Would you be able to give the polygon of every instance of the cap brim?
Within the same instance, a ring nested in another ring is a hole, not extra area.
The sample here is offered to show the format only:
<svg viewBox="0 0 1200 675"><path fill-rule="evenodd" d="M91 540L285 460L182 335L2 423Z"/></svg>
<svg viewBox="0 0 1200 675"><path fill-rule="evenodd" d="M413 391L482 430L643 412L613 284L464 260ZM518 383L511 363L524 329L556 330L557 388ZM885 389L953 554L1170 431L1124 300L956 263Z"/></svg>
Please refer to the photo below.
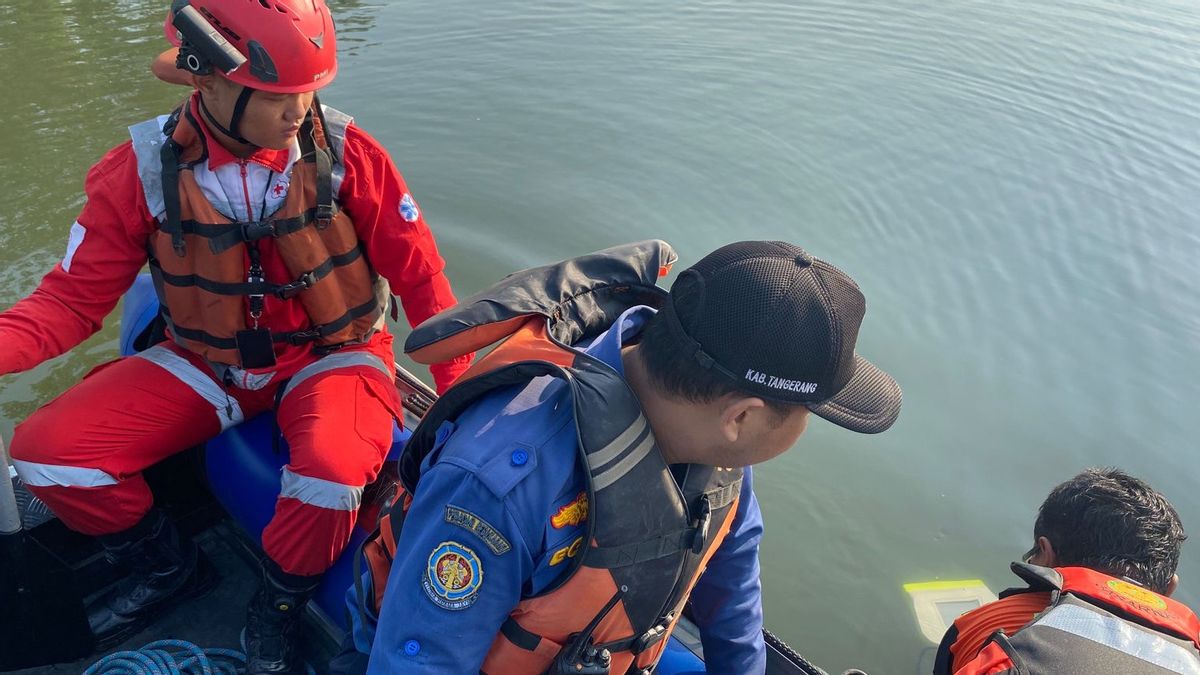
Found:
<svg viewBox="0 0 1200 675"><path fill-rule="evenodd" d="M155 77L165 82L178 85L192 86L189 73L176 67L176 60L179 50L176 46L161 53L151 64L151 70Z"/></svg>
<svg viewBox="0 0 1200 675"><path fill-rule="evenodd" d="M894 379L862 357L856 354L855 373L846 386L831 399L820 404L808 406L813 413L838 425L856 432L873 434L883 432L893 425L899 414L902 402L902 391Z"/></svg>

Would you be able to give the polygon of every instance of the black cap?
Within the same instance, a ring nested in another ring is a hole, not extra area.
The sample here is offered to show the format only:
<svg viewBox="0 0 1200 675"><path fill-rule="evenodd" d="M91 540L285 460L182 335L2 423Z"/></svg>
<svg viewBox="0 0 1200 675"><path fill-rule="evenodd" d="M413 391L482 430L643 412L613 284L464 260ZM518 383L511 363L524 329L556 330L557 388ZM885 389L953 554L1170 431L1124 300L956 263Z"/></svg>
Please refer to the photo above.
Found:
<svg viewBox="0 0 1200 675"><path fill-rule="evenodd" d="M863 433L880 433L892 425L901 409L902 393L894 379L855 353L855 345L866 302L856 283L846 273L786 242L745 241L719 248L680 274L670 289L671 300L663 309L669 325L703 367L723 373L740 390L769 399L805 405L816 414L843 427Z"/></svg>

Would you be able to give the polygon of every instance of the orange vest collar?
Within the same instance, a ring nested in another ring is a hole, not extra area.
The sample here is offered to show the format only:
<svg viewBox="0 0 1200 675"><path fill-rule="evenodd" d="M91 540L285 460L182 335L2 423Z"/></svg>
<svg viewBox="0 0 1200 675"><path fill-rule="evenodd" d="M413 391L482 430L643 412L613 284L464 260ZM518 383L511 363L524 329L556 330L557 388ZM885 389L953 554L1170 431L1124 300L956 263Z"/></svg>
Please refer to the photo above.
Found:
<svg viewBox="0 0 1200 675"><path fill-rule="evenodd" d="M1083 567L1063 567L1055 569L1063 578L1062 588L1063 592L1072 592L1113 607L1179 637L1190 641L1200 649L1200 619L1186 605L1132 583Z"/></svg>

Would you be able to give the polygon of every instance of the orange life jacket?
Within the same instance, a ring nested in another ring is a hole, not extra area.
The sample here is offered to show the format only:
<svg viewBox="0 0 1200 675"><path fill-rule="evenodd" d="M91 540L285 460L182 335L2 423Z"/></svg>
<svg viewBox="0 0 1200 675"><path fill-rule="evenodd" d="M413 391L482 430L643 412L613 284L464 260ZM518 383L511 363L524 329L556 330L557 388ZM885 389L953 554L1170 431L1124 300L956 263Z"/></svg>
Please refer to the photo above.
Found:
<svg viewBox="0 0 1200 675"><path fill-rule="evenodd" d="M452 420L482 396L498 388L526 383L539 376L559 377L569 385L578 432L581 467L585 467L589 509L585 547L554 586L521 601L509 615L480 669L490 675L544 673L569 642L577 648L586 639L596 649L612 652L611 673L642 672L656 663L695 583L728 532L736 511L743 472L691 464L679 486L661 455L635 395L618 372L606 364L570 346L605 331L625 309L639 304L660 306L666 294L654 282L677 258L666 242L652 241L618 247L558 264L517 273L422 324L410 336L405 349L418 362L436 362L505 340L461 377L426 414L403 453L399 468L406 489L363 550L371 574L370 591L360 588L360 606L378 611L406 507L419 479L420 463L433 448L436 431L444 420ZM576 636L594 623L591 634Z"/></svg>
<svg viewBox="0 0 1200 675"><path fill-rule="evenodd" d="M297 137L302 156L292 165L287 197L278 211L260 221L236 222L217 210L204 195L194 176L194 167L207 158L204 127L194 118L190 102L180 107L162 124L156 119L131 127L140 175L152 213L155 203L164 207L158 230L151 237L149 248L150 268L169 333L177 343L216 363L243 367L237 336L248 327L247 320L267 295L301 303L309 325L270 334L271 341L327 348L366 340L381 324L389 296L387 284L373 270L365 256L350 218L338 209L333 179L337 161L327 139L331 133L342 139L349 118L314 102ZM270 236L293 281L275 284L264 279L255 242ZM336 113L334 128L324 127L325 112Z"/></svg>
<svg viewBox="0 0 1200 675"><path fill-rule="evenodd" d="M1200 619L1185 605L1132 583L1081 567L1048 568L1014 562L1011 569L1029 583L1031 590L1052 592L1050 605L1033 620L1010 636L998 630L975 658L956 670L956 675L1006 675L1052 673L1059 675L1147 675L1169 672L1200 674Z"/></svg>

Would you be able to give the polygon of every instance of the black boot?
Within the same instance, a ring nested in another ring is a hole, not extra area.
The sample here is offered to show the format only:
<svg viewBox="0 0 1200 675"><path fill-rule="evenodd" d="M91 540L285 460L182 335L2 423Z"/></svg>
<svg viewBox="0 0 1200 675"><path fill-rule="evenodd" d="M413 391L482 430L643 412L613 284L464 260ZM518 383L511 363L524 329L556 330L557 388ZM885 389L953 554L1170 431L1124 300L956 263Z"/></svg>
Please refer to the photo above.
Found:
<svg viewBox="0 0 1200 675"><path fill-rule="evenodd" d="M130 564L131 574L114 588L88 607L88 621L95 636L97 649L106 649L126 639L146 626L175 600L202 594L215 586L217 576L211 564L194 542L184 539L161 511L152 509L137 525L123 532L98 537L110 562Z"/></svg>
<svg viewBox="0 0 1200 675"><path fill-rule="evenodd" d="M247 657L247 675L303 674L305 670L296 648L298 624L307 603L318 585L321 576L305 577L283 573L271 562L264 564L262 584L248 605L246 629L243 635L243 644Z"/></svg>

